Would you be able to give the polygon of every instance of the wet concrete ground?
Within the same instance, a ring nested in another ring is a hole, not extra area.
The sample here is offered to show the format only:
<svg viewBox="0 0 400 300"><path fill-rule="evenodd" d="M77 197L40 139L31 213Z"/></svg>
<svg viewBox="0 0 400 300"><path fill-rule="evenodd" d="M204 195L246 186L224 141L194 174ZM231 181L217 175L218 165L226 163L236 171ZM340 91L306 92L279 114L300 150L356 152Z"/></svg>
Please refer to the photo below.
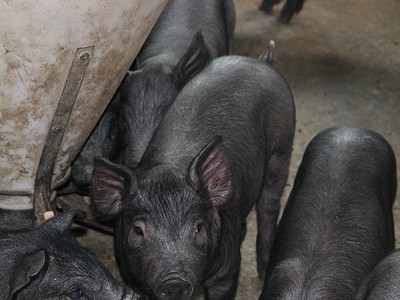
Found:
<svg viewBox="0 0 400 300"><path fill-rule="evenodd" d="M284 75L292 89L296 105L297 115L297 125L289 179L282 200L283 205L291 189L295 174L307 144L317 133L326 128L337 125L349 125L369 128L382 134L392 145L399 161L400 159L400 19L400 2L396 0L373 1L369 0L307 0L300 14L294 16L289 26L275 22L282 5L276 7L271 15L267 15L257 9L259 0L234 0L237 11L237 19L234 43L234 54L256 57L271 38L276 41L276 48L274 66ZM241 300L258 299L261 288L256 271L255 242L255 216L254 212L249 216L247 235L242 247L242 265L238 291L236 299ZM88 234L80 238L81 243L92 249L98 255L105 265L111 269L115 276L119 277L113 253L111 237L88 230ZM399 246L400 222L399 195L394 206L396 226L397 247Z"/></svg>

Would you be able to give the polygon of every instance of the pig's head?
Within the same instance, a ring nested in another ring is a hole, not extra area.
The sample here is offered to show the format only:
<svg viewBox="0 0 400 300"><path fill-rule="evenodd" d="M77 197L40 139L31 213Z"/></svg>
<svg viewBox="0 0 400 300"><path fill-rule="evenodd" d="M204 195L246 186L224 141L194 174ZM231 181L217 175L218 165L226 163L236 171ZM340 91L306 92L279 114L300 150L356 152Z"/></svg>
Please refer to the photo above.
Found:
<svg viewBox="0 0 400 300"><path fill-rule="evenodd" d="M82 218L85 214L78 212L70 212L50 219L36 228L23 233L11 234L5 239L1 240L1 245L4 252L1 255L3 265L7 263L7 270L0 282L8 281L6 294L4 299L17 300L47 300L54 299L105 300L115 299L126 300L139 299L139 295L134 295L132 291L125 290L112 276L93 254L81 247L74 237L70 232L70 226L75 218ZM4 243L8 243L6 250L4 250Z"/></svg>
<svg viewBox="0 0 400 300"><path fill-rule="evenodd" d="M130 284L138 286L152 298L166 300L174 299L179 300L189 299L209 275L208 271L214 267L212 261L219 249L221 226L221 211L228 206L233 193L230 167L221 139L217 138L207 145L193 160L186 175L170 167L160 166L144 171L132 171L122 166L102 160L96 160L92 181L92 197L96 209L105 218L116 219L115 236L115 244L117 256L123 276Z"/></svg>
<svg viewBox="0 0 400 300"><path fill-rule="evenodd" d="M193 38L189 47L176 65L170 62L171 58L162 56L153 62L146 62L138 67L135 71L128 71L120 88L119 93L121 98L122 106L120 117L118 124L122 139L122 151L120 160L123 165L131 167L135 167L140 160L159 123L183 86L203 69L211 59L208 49L204 42L201 32L198 32Z"/></svg>

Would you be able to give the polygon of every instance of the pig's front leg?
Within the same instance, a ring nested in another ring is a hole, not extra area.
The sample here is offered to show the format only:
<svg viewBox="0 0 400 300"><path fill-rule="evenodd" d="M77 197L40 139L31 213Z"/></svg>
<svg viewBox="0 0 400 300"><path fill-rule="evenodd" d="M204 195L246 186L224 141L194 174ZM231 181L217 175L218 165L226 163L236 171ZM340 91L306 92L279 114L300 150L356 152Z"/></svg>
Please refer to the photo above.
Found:
<svg viewBox="0 0 400 300"><path fill-rule="evenodd" d="M282 23L289 23L294 14L299 13L303 6L304 0L287 0L279 16L278 17L278 21Z"/></svg>
<svg viewBox="0 0 400 300"><path fill-rule="evenodd" d="M214 279L211 284L206 283L205 286L205 295L206 293L205 299L208 300L229 300L234 299L235 294L237 289L238 276L239 272L237 272L236 276L230 278Z"/></svg>

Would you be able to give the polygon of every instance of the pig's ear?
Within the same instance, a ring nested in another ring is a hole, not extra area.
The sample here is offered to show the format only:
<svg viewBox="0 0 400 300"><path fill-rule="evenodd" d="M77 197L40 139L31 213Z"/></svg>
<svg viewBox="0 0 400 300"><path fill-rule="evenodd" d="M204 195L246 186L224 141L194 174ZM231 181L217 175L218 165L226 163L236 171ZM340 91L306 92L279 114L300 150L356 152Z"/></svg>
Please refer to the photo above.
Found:
<svg viewBox="0 0 400 300"><path fill-rule="evenodd" d="M76 210L68 212L62 213L45 221L42 225L48 228L50 227L55 229L60 232L64 232L69 231L74 221L77 220L83 219L86 217L86 213L82 211Z"/></svg>
<svg viewBox="0 0 400 300"><path fill-rule="evenodd" d="M272 40L270 40L268 44L263 50L261 54L259 55L258 60L271 65L273 64L274 53L275 49L275 42Z"/></svg>
<svg viewBox="0 0 400 300"><path fill-rule="evenodd" d="M211 56L209 51L204 41L201 31L198 31L194 36L189 47L186 52L180 60L175 68L174 73L175 81L180 88L182 87L191 79L204 69L207 64L211 61Z"/></svg>
<svg viewBox="0 0 400 300"><path fill-rule="evenodd" d="M16 267L11 278L10 283L10 299L14 299L14 295L30 283L32 279L38 275L42 271L46 270L46 264L48 259L45 250L40 250L36 252L28 255L21 260Z"/></svg>
<svg viewBox="0 0 400 300"><path fill-rule="evenodd" d="M219 206L226 204L229 201L233 194L232 177L231 170L227 155L223 146L222 138L218 136L211 141L194 159L191 164L189 171L190 179L196 188L204 188L208 193L214 205Z"/></svg>
<svg viewBox="0 0 400 300"><path fill-rule="evenodd" d="M104 220L110 220L116 217L121 212L123 199L129 192L136 183L130 170L120 165L115 164L103 159L95 158L94 163L94 170L92 176L91 187L91 196L93 205L96 210Z"/></svg>

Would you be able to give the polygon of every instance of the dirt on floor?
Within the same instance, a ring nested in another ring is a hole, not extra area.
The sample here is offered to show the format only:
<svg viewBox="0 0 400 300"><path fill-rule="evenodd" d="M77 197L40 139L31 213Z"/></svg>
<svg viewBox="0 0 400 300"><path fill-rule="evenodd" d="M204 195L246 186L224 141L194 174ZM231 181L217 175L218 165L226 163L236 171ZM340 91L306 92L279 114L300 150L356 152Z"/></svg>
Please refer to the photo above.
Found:
<svg viewBox="0 0 400 300"><path fill-rule="evenodd" d="M269 40L273 39L276 44L274 65L285 77L292 89L296 105L297 123L290 174L285 192L282 198L282 209L291 189L294 177L306 146L313 136L325 128L337 125L348 125L364 127L377 131L391 143L400 161L400 23L400 2L396 0L373 1L369 0L309 0L305 2L303 9L288 25L277 23L276 18L282 6L275 7L272 13L268 15L258 10L259 0L236 0L237 18L234 42L234 54L257 57ZM261 289L256 270L255 243L256 227L255 214L253 211L248 219L248 228L247 235L242 247L242 264L238 290L236 300L258 299ZM89 230L85 235L79 238L80 242L94 251L105 265L120 279L115 262L112 237ZM396 236L398 241L400 219L398 195L394 209L396 225Z"/></svg>

